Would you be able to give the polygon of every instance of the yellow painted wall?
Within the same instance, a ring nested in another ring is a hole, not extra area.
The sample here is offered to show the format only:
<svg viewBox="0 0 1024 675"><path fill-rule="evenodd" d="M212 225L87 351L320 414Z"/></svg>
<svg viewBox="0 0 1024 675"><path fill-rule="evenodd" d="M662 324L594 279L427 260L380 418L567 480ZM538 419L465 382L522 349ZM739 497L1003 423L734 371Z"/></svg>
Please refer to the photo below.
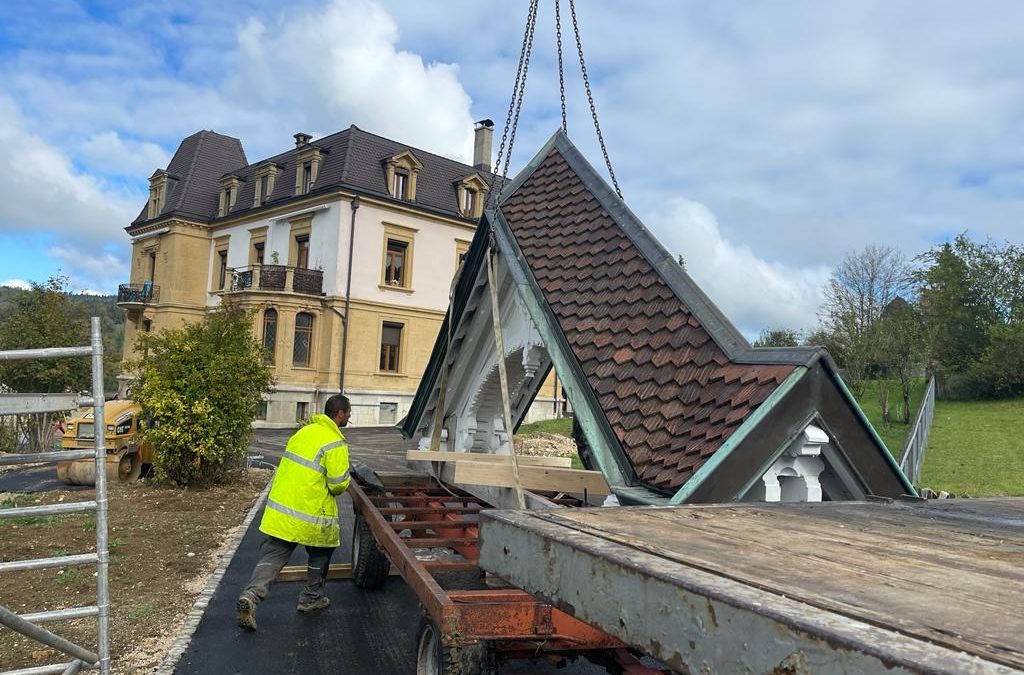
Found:
<svg viewBox="0 0 1024 675"><path fill-rule="evenodd" d="M357 301L353 301L351 307L352 320L350 328L347 361L346 390L358 390L389 391L414 393L428 361L444 316L439 312ZM399 370L397 374L380 372L381 329L384 321L403 324L402 339L399 352Z"/></svg>

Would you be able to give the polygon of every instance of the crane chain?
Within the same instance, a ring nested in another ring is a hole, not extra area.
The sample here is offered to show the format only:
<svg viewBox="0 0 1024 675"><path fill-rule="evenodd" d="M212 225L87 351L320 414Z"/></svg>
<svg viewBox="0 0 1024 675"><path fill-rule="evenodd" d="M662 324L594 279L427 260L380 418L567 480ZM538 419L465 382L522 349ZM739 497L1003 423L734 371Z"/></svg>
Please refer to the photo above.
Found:
<svg viewBox="0 0 1024 675"><path fill-rule="evenodd" d="M589 80L588 71L585 61L575 6L575 0L569 0L572 19L582 76L596 132L608 171L617 194L623 200L622 193L616 178L601 130L597 112Z"/></svg>
<svg viewBox="0 0 1024 675"><path fill-rule="evenodd" d="M495 207L499 195L495 193L494 188L500 174L502 188L506 177L515 137L515 127L518 122L524 94L535 29L539 0L531 0L522 42L513 91L506 116L505 123L489 187L489 191L495 200ZM503 157L505 161L505 169L500 172ZM508 143L508 152L505 156L506 143Z"/></svg>
<svg viewBox="0 0 1024 675"><path fill-rule="evenodd" d="M555 0L555 13L556 35L558 66L562 130L568 136L567 124L566 103L563 60L562 36L560 16L560 0Z"/></svg>

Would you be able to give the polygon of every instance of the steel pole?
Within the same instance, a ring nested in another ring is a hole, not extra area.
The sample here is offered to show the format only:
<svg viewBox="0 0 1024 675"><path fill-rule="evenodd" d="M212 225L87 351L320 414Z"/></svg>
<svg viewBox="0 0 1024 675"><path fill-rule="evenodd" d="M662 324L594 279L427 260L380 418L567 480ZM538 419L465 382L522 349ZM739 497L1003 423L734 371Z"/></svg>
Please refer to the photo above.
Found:
<svg viewBox="0 0 1024 675"><path fill-rule="evenodd" d="M97 655L59 636L24 619L3 606L0 606L0 623L15 631L62 652L89 663L96 663Z"/></svg>
<svg viewBox="0 0 1024 675"><path fill-rule="evenodd" d="M99 666L101 675L110 675L109 610L109 596L108 573L109 558L108 543L108 499L107 490L105 432L103 350L99 317L92 317L91 324L92 368L95 431L94 436L95 443L96 529L97 579L98 635Z"/></svg>

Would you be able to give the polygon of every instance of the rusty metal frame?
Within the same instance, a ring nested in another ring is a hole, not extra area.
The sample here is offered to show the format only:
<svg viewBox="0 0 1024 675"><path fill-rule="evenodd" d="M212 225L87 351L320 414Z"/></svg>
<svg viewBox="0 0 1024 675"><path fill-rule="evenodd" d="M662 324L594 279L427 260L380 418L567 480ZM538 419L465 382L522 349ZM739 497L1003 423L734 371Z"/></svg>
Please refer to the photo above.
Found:
<svg viewBox="0 0 1024 675"><path fill-rule="evenodd" d="M519 589L445 590L432 575L437 572L478 570L478 523L467 518L489 507L483 500L460 490L443 486L426 476L419 485L404 476L391 485L386 485L384 494L368 494L356 479L348 487L355 508L369 525L377 544L420 600L425 612L440 629L445 646L468 646L481 641L493 641L497 651L510 658L532 658L542 654L558 656L600 650L605 660L615 662L623 672L635 675L659 675L665 671L645 667L631 655L624 643ZM418 560L412 548L451 548L467 560L451 562ZM408 516L416 520L392 521L389 516ZM412 536L400 536L407 529Z"/></svg>

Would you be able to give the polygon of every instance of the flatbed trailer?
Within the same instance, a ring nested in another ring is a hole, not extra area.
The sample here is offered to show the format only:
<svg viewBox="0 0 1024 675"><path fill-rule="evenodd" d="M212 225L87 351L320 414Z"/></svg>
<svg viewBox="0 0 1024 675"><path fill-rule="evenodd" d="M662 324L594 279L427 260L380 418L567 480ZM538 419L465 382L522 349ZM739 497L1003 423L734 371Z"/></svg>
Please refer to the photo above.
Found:
<svg viewBox="0 0 1024 675"><path fill-rule="evenodd" d="M703 506L565 509L550 511L491 511L481 514L480 566L684 673L1020 673L1024 667L1024 498L903 502L830 502L815 504L740 504Z"/></svg>
<svg viewBox="0 0 1024 675"><path fill-rule="evenodd" d="M546 657L556 662L582 655L614 672L632 675L663 675L669 671L645 666L627 644L502 581L500 588L489 588L477 564L479 514L490 506L480 498L421 474L389 474L377 476L382 485L372 486L361 482L358 475L348 489L355 510L351 577L358 586L372 589L382 586L393 565L419 599L425 612L420 625L416 658L418 675L491 675L501 659ZM457 588L439 577L462 574Z"/></svg>

